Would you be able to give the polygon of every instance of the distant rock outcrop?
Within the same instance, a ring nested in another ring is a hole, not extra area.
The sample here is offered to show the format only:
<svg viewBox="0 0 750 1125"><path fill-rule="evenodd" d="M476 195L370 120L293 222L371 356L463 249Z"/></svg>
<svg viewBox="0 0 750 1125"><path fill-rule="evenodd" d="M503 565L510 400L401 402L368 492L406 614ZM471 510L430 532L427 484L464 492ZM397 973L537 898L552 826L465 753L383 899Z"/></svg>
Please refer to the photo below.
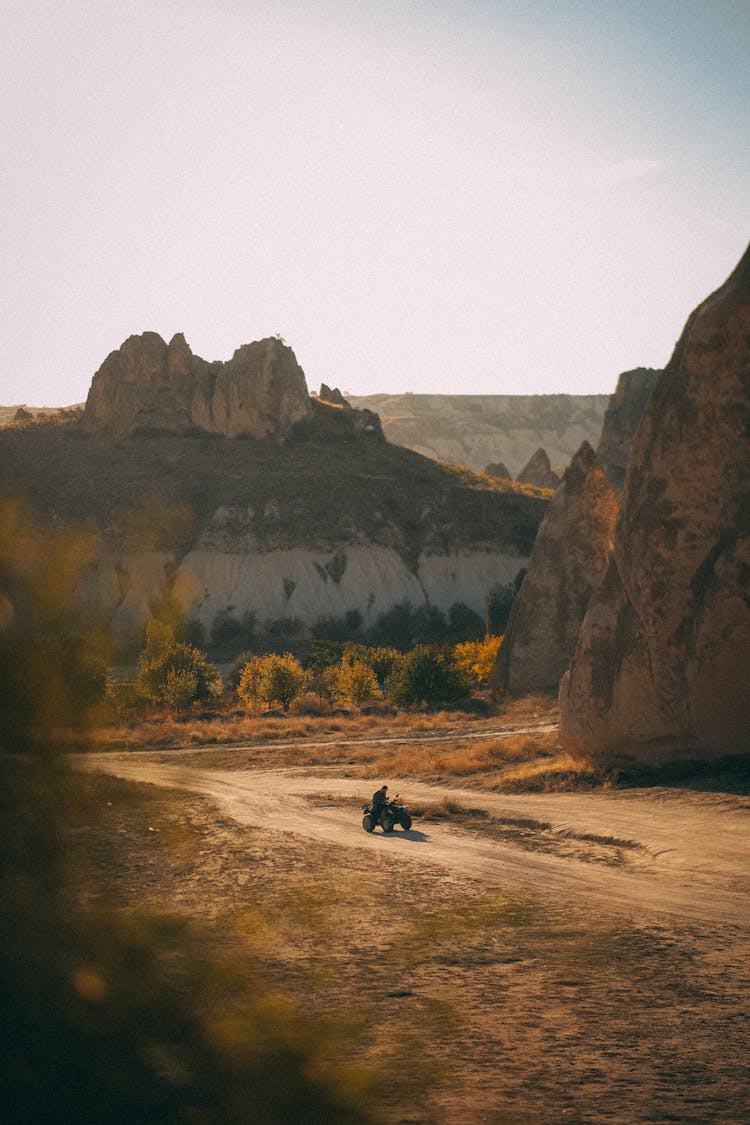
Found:
<svg viewBox="0 0 750 1125"><path fill-rule="evenodd" d="M131 337L116 351L110 354L93 378L84 413L84 429L117 436L148 429L181 432L196 429L232 436L246 435L256 438L287 435L293 426L311 415L310 400L303 372L290 348L274 337L240 347L229 361L209 363L193 355L182 334L175 335L168 346L158 334L149 332Z"/></svg>
<svg viewBox="0 0 750 1125"><path fill-rule="evenodd" d="M348 409L351 409L350 405L343 396L341 392L338 388L330 388L324 383L321 385L318 397L320 401Z"/></svg>
<svg viewBox="0 0 750 1125"><path fill-rule="evenodd" d="M726 283L692 312L670 362L653 391L633 442L616 530L613 553L603 585L592 597L581 631L574 659L560 689L561 733L564 745L573 752L604 763L630 759L647 763L691 757L709 758L750 751L750 462L748 446L750 427L750 247Z"/></svg>
<svg viewBox="0 0 750 1125"><path fill-rule="evenodd" d="M501 461L499 462L494 462L487 465L484 471L489 475L501 479L506 479L511 480L513 479L506 465Z"/></svg>
<svg viewBox="0 0 750 1125"><path fill-rule="evenodd" d="M535 541L525 578L513 603L504 641L499 651L494 684L502 691L510 694L557 690L561 677L569 665L591 593L599 586L606 569L612 545L612 536L617 510L616 496L590 445L583 443L564 475L545 515Z"/></svg>
<svg viewBox="0 0 750 1125"><path fill-rule="evenodd" d="M25 422L33 420L34 416L33 413L21 406L16 411L12 420L15 422Z"/></svg>
<svg viewBox="0 0 750 1125"><path fill-rule="evenodd" d="M538 448L518 475L516 479L519 483L531 484L537 487L556 489L561 479L553 471L546 451L542 448Z"/></svg>
<svg viewBox="0 0 750 1125"><path fill-rule="evenodd" d="M540 445L546 450L552 465L567 465L585 439L595 448L600 436L604 414L611 396L558 394L534 395L419 394L403 393L394 395L346 396L354 408L370 408L380 416L386 439L439 461L468 467L479 472L501 455L513 478L521 469Z"/></svg>
<svg viewBox="0 0 750 1125"><path fill-rule="evenodd" d="M615 488L620 492L624 483L631 442L645 407L661 372L651 368L638 368L619 375L616 391L611 397L604 418L601 437L596 451L598 459Z"/></svg>

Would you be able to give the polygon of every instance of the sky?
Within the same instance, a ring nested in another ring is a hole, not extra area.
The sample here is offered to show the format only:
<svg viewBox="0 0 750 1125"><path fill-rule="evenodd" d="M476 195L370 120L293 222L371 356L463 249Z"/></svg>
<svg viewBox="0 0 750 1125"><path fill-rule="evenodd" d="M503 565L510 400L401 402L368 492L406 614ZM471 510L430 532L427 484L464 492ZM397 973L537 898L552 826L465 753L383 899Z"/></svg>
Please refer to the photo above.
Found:
<svg viewBox="0 0 750 1125"><path fill-rule="evenodd" d="M354 393L612 393L620 372L638 366L664 367L690 311L728 276L750 240L750 4L743 0L287 0L0 0L0 331L0 404L63 405L84 401L95 370L128 336L146 331L185 335L193 351L207 360L228 359L241 344L279 334L293 347L313 392L323 383Z"/></svg>

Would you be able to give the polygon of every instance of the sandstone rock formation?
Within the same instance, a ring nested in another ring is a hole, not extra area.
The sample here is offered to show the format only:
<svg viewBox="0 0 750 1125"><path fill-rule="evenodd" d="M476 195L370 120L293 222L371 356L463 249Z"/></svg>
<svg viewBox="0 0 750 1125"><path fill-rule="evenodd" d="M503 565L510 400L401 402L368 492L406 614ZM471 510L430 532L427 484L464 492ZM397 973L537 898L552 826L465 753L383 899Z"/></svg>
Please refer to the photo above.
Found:
<svg viewBox="0 0 750 1125"><path fill-rule="evenodd" d="M497 462L493 462L487 465L484 471L489 475L501 479L513 479L506 465L501 461Z"/></svg>
<svg viewBox="0 0 750 1125"><path fill-rule="evenodd" d="M24 422L33 420L34 416L33 413L21 406L16 411L12 420L15 422Z"/></svg>
<svg viewBox="0 0 750 1125"><path fill-rule="evenodd" d="M84 413L84 427L87 431L111 435L124 435L144 429L184 432L193 428L231 436L247 435L256 438L287 435L295 424L311 416L311 406L304 375L291 349L275 337L239 347L230 361L209 363L193 355L182 334L178 334L167 345L158 334L149 332L128 338L118 350L110 354L93 378Z"/></svg>
<svg viewBox="0 0 750 1125"><path fill-rule="evenodd" d="M750 749L750 457L750 247L726 283L692 312L670 362L653 391L633 441L609 567L602 588L592 596L572 663L560 686L561 736L567 749L600 762L641 761L747 754Z"/></svg>
<svg viewBox="0 0 750 1125"><path fill-rule="evenodd" d="M311 419L315 424L316 433L331 440L348 440L357 436L364 436L371 439L384 440L381 424L378 415L366 409L354 409L347 404L344 410L337 404L319 397L311 399Z"/></svg>
<svg viewBox="0 0 750 1125"><path fill-rule="evenodd" d="M482 471L487 464L498 460L499 450L513 477L519 472L537 448L544 447L553 465L567 465L584 440L596 447L610 395L470 395L404 394L394 395L347 396L352 406L374 410L380 417L386 439L437 460Z"/></svg>
<svg viewBox="0 0 750 1125"><path fill-rule="evenodd" d="M348 409L350 409L350 405L343 396L341 392L338 388L331 388L324 383L321 384L318 396L319 400L325 402Z"/></svg>
<svg viewBox="0 0 750 1125"><path fill-rule="evenodd" d="M516 478L519 483L525 483L544 488L556 489L561 479L552 471L548 455L543 448L538 448Z"/></svg>
<svg viewBox="0 0 750 1125"><path fill-rule="evenodd" d="M557 690L561 677L569 665L591 593L600 585L608 563L617 508L616 496L590 445L584 442L567 469L550 504L535 541L525 578L513 604L503 643L499 651L494 680L496 688L510 694Z"/></svg>
<svg viewBox="0 0 750 1125"><path fill-rule="evenodd" d="M615 488L620 492L623 486L627 467L630 445L645 407L660 374L658 370L647 368L640 368L620 374L615 392L611 397L604 418L601 437L596 451L598 459Z"/></svg>

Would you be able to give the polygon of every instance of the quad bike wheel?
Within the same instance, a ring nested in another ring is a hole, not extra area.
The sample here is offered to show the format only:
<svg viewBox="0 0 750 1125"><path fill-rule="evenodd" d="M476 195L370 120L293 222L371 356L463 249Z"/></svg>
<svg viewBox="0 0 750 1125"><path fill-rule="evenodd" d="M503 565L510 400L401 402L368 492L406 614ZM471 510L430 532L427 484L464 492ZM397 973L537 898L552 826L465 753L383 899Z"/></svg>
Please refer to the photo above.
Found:
<svg viewBox="0 0 750 1125"><path fill-rule="evenodd" d="M410 815L406 814L401 818L401 825L404 830L407 831L412 827L412 819Z"/></svg>
<svg viewBox="0 0 750 1125"><path fill-rule="evenodd" d="M369 833L373 832L375 825L372 815L370 813L366 813L363 818L362 825L364 830Z"/></svg>
<svg viewBox="0 0 750 1125"><path fill-rule="evenodd" d="M381 816L380 821L384 832L389 833L393 831L395 821L393 815L385 811Z"/></svg>

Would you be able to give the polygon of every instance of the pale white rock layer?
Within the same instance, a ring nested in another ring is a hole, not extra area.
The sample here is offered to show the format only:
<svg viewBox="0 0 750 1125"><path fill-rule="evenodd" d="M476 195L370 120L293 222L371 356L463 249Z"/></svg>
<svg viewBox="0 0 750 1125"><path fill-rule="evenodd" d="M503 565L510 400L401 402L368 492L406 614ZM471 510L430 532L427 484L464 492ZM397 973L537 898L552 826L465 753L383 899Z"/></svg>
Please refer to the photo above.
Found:
<svg viewBox="0 0 750 1125"><path fill-rule="evenodd" d="M83 613L92 619L109 620L116 645L124 649L138 646L154 602L168 595L175 599L187 618L199 621L209 635L218 616L227 613L239 620L246 614L252 615L258 628L281 619L292 619L309 628L326 617L338 617L357 609L367 626L396 605L407 602L415 608L428 604L446 612L455 602L462 602L482 617L487 596L495 586L509 586L528 559L522 555L472 551L419 555L415 574L396 550L376 545L355 545L343 547L310 549L301 547L264 551L197 548L181 558L163 551L118 552L104 549L82 578L76 594Z"/></svg>

